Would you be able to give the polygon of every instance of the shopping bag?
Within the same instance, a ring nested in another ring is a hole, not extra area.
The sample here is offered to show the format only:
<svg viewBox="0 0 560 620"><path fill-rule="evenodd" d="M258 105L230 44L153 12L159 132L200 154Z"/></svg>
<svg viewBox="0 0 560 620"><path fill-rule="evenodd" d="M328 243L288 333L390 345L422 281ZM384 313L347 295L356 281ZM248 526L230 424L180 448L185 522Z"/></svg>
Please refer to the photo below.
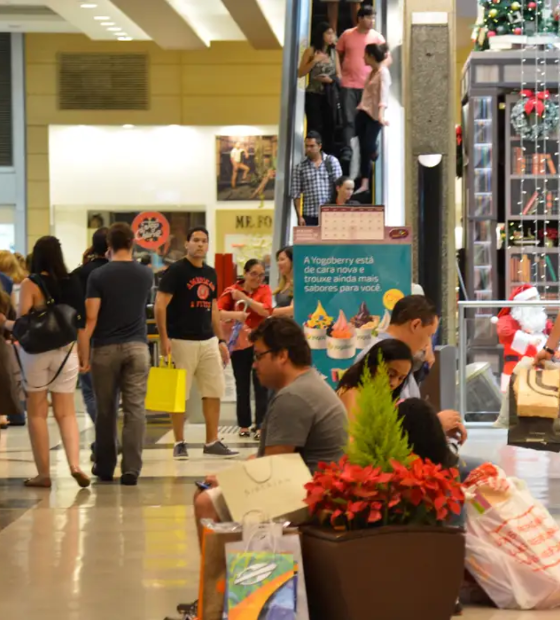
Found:
<svg viewBox="0 0 560 620"><path fill-rule="evenodd" d="M548 609L560 606L560 528L542 504L533 498L522 482L505 476L504 472L491 464L486 464L473 471L465 483L466 497L466 566L476 580L498 607L506 609Z"/></svg>
<svg viewBox="0 0 560 620"><path fill-rule="evenodd" d="M271 456L240 462L233 467L217 473L217 478L229 510L234 520L240 522L249 511L261 510L273 519L282 517L293 523L300 523L308 518L308 509L304 502L306 494L304 487L312 478L309 470L298 453Z"/></svg>
<svg viewBox="0 0 560 620"><path fill-rule="evenodd" d="M269 551L227 551L227 585L225 606L227 611L224 616L227 620L296 620L296 583L294 555L287 553L281 553Z"/></svg>
<svg viewBox="0 0 560 620"><path fill-rule="evenodd" d="M163 358L160 358L160 366L151 368L149 373L145 403L146 410L173 413L181 413L185 411L186 393L186 370L173 368L171 358L169 355L167 366L164 365Z"/></svg>
<svg viewBox="0 0 560 620"><path fill-rule="evenodd" d="M233 320L226 321L222 321L222 330L223 336L226 341L230 353L235 351L247 349L253 346L249 338L251 330L247 325L239 321ZM239 300L234 307L236 311L246 312L248 306L245 301ZM223 294L229 294L227 290Z"/></svg>
<svg viewBox="0 0 560 620"><path fill-rule="evenodd" d="M226 552L240 552L248 549L252 551L264 551L270 549L278 553L290 553L294 559L294 565L296 593L296 620L309 620L309 616L307 594L299 531L295 529L283 530L280 524L279 532L276 528L278 524L274 523L269 531L269 535L274 538L272 545L269 544L267 536L255 536L252 530L259 525L244 525L243 541L226 543Z"/></svg>
<svg viewBox="0 0 560 620"><path fill-rule="evenodd" d="M518 373L514 386L516 390L517 413L518 417L536 417L556 419L560 411L560 368L553 369L543 369L531 368L522 370Z"/></svg>

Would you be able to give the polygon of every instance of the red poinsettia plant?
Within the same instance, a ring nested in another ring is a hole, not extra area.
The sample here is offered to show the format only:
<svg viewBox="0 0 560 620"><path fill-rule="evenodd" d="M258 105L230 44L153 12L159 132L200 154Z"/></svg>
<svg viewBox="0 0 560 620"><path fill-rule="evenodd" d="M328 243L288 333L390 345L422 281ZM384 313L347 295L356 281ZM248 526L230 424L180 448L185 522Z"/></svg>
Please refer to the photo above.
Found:
<svg viewBox="0 0 560 620"><path fill-rule="evenodd" d="M418 457L413 457L407 466L391 460L392 472L383 472L380 467L353 465L345 455L338 463L321 463L312 481L306 485L308 494L306 499L311 515L318 516L321 522L327 522L336 529L360 529L377 525L417 524L434 525L445 523L451 516L460 514L464 497L456 469L446 469Z"/></svg>
<svg viewBox="0 0 560 620"><path fill-rule="evenodd" d="M344 457L337 463L320 463L312 481L306 485L307 495L306 502L312 515L322 523L337 529L360 529L382 525L400 525L411 524L430 525L447 524L452 516L460 514L464 498L457 469L444 467L414 455L402 426L389 384L386 368L380 359L376 375L372 378L366 366L359 390L354 418L349 430L350 440Z"/></svg>

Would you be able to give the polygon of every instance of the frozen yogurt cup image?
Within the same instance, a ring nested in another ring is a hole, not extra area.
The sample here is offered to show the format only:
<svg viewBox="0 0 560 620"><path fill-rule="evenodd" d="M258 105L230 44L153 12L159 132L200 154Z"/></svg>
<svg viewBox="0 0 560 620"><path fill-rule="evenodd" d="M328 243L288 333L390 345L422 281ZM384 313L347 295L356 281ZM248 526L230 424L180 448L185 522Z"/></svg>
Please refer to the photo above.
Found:
<svg viewBox="0 0 560 620"><path fill-rule="evenodd" d="M320 301L319 300L316 310L312 313L304 324L304 333L311 349L316 350L327 349L327 330L332 325L333 317L328 316Z"/></svg>
<svg viewBox="0 0 560 620"><path fill-rule="evenodd" d="M364 349L370 347L374 333L380 322L380 317L371 315L366 303L362 302L360 305L358 312L349 322L356 328L356 340L358 349Z"/></svg>
<svg viewBox="0 0 560 620"><path fill-rule="evenodd" d="M356 330L354 326L348 322L343 311L341 309L337 321L328 329L327 344L327 354L329 358L336 359L350 359L355 356L357 347Z"/></svg>

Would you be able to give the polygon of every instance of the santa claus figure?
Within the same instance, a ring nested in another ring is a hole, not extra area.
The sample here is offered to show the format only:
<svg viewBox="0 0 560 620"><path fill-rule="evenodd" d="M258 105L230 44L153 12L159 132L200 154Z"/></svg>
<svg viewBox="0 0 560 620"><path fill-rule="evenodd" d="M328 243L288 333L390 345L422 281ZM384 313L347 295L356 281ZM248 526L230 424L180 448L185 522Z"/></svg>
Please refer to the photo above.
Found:
<svg viewBox="0 0 560 620"><path fill-rule="evenodd" d="M534 357L545 345L552 327L544 308L539 306L525 307L502 308L497 317L493 317L492 322L496 323L499 342L504 346L504 367L502 377L502 392L507 392L511 376L515 367L523 357ZM522 285L513 291L509 299L511 301L531 301L540 299L539 291L533 286L529 285Z"/></svg>

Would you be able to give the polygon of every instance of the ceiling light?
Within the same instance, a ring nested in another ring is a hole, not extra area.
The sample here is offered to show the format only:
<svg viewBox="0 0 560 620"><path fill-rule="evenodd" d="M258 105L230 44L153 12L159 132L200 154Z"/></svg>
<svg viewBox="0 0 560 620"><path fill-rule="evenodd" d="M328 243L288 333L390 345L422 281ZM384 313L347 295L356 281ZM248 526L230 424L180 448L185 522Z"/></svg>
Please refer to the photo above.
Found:
<svg viewBox="0 0 560 620"><path fill-rule="evenodd" d="M113 32L123 31L122 30L122 28L118 27L108 27L107 30Z"/></svg>
<svg viewBox="0 0 560 620"><path fill-rule="evenodd" d="M95 16L94 19L97 20L102 21L106 20L110 20L111 18L108 16Z"/></svg>
<svg viewBox="0 0 560 620"><path fill-rule="evenodd" d="M86 9L90 9L97 8L98 5L97 4L89 3L82 3L80 6L81 8Z"/></svg>
<svg viewBox="0 0 560 620"><path fill-rule="evenodd" d="M115 24L115 22L101 22L101 26L114 26Z"/></svg>
<svg viewBox="0 0 560 620"><path fill-rule="evenodd" d="M133 39L132 37L124 36L118 36L118 40L121 41L132 41Z"/></svg>
<svg viewBox="0 0 560 620"><path fill-rule="evenodd" d="M132 124L124 124L122 127L125 129L133 129L135 126Z"/></svg>

